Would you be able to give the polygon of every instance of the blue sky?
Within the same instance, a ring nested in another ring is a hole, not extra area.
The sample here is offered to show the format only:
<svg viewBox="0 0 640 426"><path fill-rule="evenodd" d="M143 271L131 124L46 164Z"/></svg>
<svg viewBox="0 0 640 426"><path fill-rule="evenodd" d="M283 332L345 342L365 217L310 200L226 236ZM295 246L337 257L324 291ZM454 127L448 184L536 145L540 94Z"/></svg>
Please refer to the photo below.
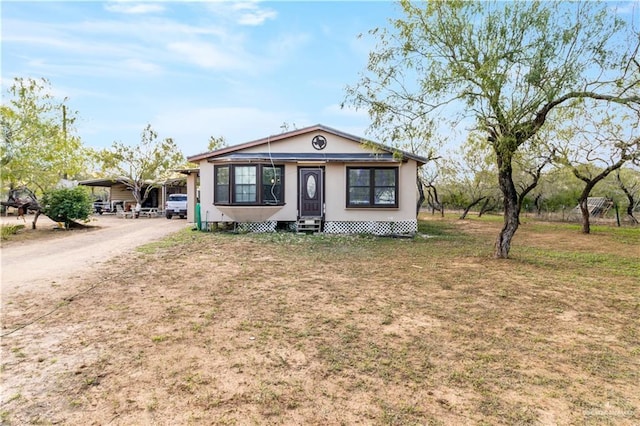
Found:
<svg viewBox="0 0 640 426"><path fill-rule="evenodd" d="M284 122L299 128L319 123L359 136L369 136L366 131L370 122L366 112L339 108L345 96L345 86L357 83L359 74L365 69L369 53L375 46L373 38L366 35L369 29L389 25L389 19L401 16L400 6L391 1L142 1L23 1L5 0L0 3L2 22L2 94L15 77L44 77L50 80L56 96L60 99L68 96L70 108L78 111L77 132L87 146L99 148L110 146L114 140L137 145L143 127L150 123L162 138L172 137L186 156L205 151L210 136L223 136L232 145L280 133ZM621 17L637 27L640 10L638 2L608 2ZM446 129L448 141L464 138L465 128Z"/></svg>
<svg viewBox="0 0 640 426"><path fill-rule="evenodd" d="M281 132L283 122L300 127L319 123L364 137L369 123L366 113L340 108L346 85L357 83L359 72L365 69L368 53L374 46L371 37L357 37L375 27L386 26L389 18L399 16L399 6L389 1L255 2L230 2L208 1L188 2L76 1L54 2L2 1L2 96L14 77L49 78L57 98L69 97L69 106L78 112L77 132L87 147L107 147L114 141L136 144L145 125L149 122L161 137L172 137L186 156L205 151L210 136L224 136L230 145L245 142Z"/></svg>

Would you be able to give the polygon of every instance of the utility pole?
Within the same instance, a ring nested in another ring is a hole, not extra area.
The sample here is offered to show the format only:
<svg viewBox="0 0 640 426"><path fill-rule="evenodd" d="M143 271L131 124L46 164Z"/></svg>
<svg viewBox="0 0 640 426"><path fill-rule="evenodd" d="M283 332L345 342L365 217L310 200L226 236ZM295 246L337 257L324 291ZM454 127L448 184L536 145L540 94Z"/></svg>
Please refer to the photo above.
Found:
<svg viewBox="0 0 640 426"><path fill-rule="evenodd" d="M65 144L66 144L67 140L67 130L66 121L67 121L66 114L67 116L66 109L66 105L62 104L62 122L63 136ZM63 179L67 180L68 179L68 175L66 171L63 174Z"/></svg>

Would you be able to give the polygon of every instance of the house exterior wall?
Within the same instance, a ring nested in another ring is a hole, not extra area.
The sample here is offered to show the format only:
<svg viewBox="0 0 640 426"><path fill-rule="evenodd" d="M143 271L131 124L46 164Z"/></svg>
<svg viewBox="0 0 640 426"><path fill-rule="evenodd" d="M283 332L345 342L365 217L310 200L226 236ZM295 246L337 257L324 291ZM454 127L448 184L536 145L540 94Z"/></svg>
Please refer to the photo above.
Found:
<svg viewBox="0 0 640 426"><path fill-rule="evenodd" d="M195 220L195 209L197 202L197 174L193 173L187 176L186 182L187 204L187 221L192 224Z"/></svg>
<svg viewBox="0 0 640 426"><path fill-rule="evenodd" d="M284 174L285 189L284 194L285 206L248 206L244 207L226 206L214 206L214 165L228 163L211 163L204 161L200 163L200 192L201 220L211 222L246 222L272 220L277 221L295 221L298 217L298 167L323 167L325 179L324 185L325 221L352 221L356 220L372 221L376 220L393 221L416 220L416 205L417 199L416 178L417 166L415 161L410 160L406 163L365 163L344 163L310 164L286 163ZM346 208L347 166L359 166L370 166L399 167L399 175L398 208Z"/></svg>
<svg viewBox="0 0 640 426"><path fill-rule="evenodd" d="M206 161L201 161L199 165L200 181L200 199L201 219L202 221L223 222L225 221L220 211L213 205L214 189L214 168L213 164Z"/></svg>
<svg viewBox="0 0 640 426"><path fill-rule="evenodd" d="M417 231L416 208L417 197L416 178L418 163L413 159L395 162L345 162L303 161L275 162L276 166L284 164L284 206L214 206L214 165L239 164L248 164L242 161L233 162L224 158L214 158L213 161L201 160L199 164L200 172L200 202L201 220L206 223L217 222L257 223L294 222L298 220L298 187L299 169L303 167L308 168L319 167L324 170L324 218L327 228L339 232L359 232L388 233L393 232L393 226L388 227L382 232L375 231L380 226L367 224L380 223L402 223L403 228L409 232ZM398 167L398 207L386 208L347 208L347 167ZM293 137L275 142L249 147L236 152L244 154L253 153L279 153L316 154L324 152L334 154L373 153L360 143L334 134L319 131ZM312 137L321 133L328 141L324 150L318 151L311 144ZM357 222L357 226L350 225Z"/></svg>
<svg viewBox="0 0 640 426"><path fill-rule="evenodd" d="M135 200L131 192L124 184L118 183L111 186L110 191L110 202L124 201L123 207L127 207L129 205L135 206Z"/></svg>
<svg viewBox="0 0 640 426"><path fill-rule="evenodd" d="M417 191L416 182L417 165L415 161L410 160L406 163L381 164L363 163L336 163L328 164L326 169L325 186L326 195L325 200L326 205L325 220L330 221L371 221L375 220L394 221L416 220ZM359 167L357 166L368 167L374 166L393 167L399 167L399 173L398 208L346 208L347 174L347 167Z"/></svg>

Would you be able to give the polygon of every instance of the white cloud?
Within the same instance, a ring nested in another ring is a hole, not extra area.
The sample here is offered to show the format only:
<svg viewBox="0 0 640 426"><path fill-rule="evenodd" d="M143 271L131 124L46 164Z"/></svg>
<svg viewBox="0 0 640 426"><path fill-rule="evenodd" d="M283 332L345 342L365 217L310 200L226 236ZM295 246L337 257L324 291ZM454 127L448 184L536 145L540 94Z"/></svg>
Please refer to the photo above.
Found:
<svg viewBox="0 0 640 426"><path fill-rule="evenodd" d="M254 26L262 25L266 20L270 19L274 19L277 15L276 11L270 10L266 10L264 9L246 13L240 15L237 22L241 25Z"/></svg>
<svg viewBox="0 0 640 426"><path fill-rule="evenodd" d="M233 10L237 11L252 10L256 10L257 8L257 1L237 1L233 2L226 2L224 3L230 5L230 9Z"/></svg>
<svg viewBox="0 0 640 426"><path fill-rule="evenodd" d="M207 69L226 70L242 68L243 64L239 52L235 54L229 51L225 52L217 46L211 43L193 41L189 42L181 42L169 43L167 46L168 50L178 55L187 61L191 63Z"/></svg>
<svg viewBox="0 0 640 426"><path fill-rule="evenodd" d="M217 1L209 3L208 9L215 14L235 23L240 25L251 26L256 26L264 24L268 20L277 18L277 12L272 9L260 6L258 1L235 2Z"/></svg>
<svg viewBox="0 0 640 426"><path fill-rule="evenodd" d="M285 57L289 57L295 54L296 50L305 45L308 44L311 38L308 33L289 33L287 34L283 34L269 42L268 52L278 60Z"/></svg>
<svg viewBox="0 0 640 426"><path fill-rule="evenodd" d="M637 2L624 2L620 3L616 2L616 3L609 6L609 10L619 15L631 15L639 13L640 7Z"/></svg>
<svg viewBox="0 0 640 426"><path fill-rule="evenodd" d="M163 69L155 64L150 62L135 58L131 59L127 59L122 62L123 67L131 71L137 72L150 73L159 73Z"/></svg>
<svg viewBox="0 0 640 426"><path fill-rule="evenodd" d="M251 107L215 107L213 108L173 109L166 110L155 117L152 122L155 129L164 137L172 137L187 156L194 155L206 151L209 136L224 136L230 146L281 133L280 125L284 122L295 123L298 128L308 125L309 121L306 117L297 112L267 110Z"/></svg>
<svg viewBox="0 0 640 426"><path fill-rule="evenodd" d="M194 155L206 151L209 136L224 136L230 146L282 133L281 125L286 122L291 126L295 125L297 129L320 123L356 136L366 137L369 122L366 116L350 111L340 115L345 110L340 110L338 105L333 105L326 108L317 115L310 117L303 111L279 110L240 106L232 107L212 107L188 108L172 106L166 108L151 120L152 125L162 137L172 137L186 156Z"/></svg>
<svg viewBox="0 0 640 426"><path fill-rule="evenodd" d="M138 14L159 13L164 12L165 8L162 4L156 3L132 3L124 1L117 1L108 3L104 6L105 10L112 12L118 13L131 14Z"/></svg>
<svg viewBox="0 0 640 426"><path fill-rule="evenodd" d="M166 38L174 38L178 36L207 36L230 37L230 33L217 25L192 25L183 23L170 19L148 17L144 18L140 17L134 21L122 20L92 20L82 21L70 24L65 24L61 29L90 35L94 34L102 36L132 37L137 39L156 40L163 40Z"/></svg>
<svg viewBox="0 0 640 426"><path fill-rule="evenodd" d="M3 43L6 47L10 44L19 44L46 48L47 53L51 53L51 50L56 50L56 56L61 52L79 54L83 57L99 56L97 57L136 55L140 54L142 50L132 49L133 43L117 43L110 41L108 37L111 33L99 32L101 36L100 40L93 38L93 34L87 32L86 29L95 27L91 23L85 27L83 23L79 25L65 24L49 24L38 22L18 20L7 20L3 22L6 33L3 33ZM105 26L113 33L121 34L115 23L106 21Z"/></svg>
<svg viewBox="0 0 640 426"><path fill-rule="evenodd" d="M103 77L123 79L138 76L142 73L159 73L163 71L161 67L148 62L133 59L117 60L106 58L103 60L85 60L81 62L76 61L52 62L41 59L36 59L25 62L25 67L23 72L56 80L63 78L78 76L90 76L92 79L98 77Z"/></svg>

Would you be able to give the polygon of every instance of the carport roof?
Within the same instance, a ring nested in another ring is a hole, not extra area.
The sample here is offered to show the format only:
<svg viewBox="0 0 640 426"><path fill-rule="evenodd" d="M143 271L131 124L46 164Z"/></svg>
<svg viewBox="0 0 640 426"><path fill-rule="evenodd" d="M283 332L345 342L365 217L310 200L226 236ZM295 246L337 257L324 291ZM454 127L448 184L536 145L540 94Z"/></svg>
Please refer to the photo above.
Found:
<svg viewBox="0 0 640 426"><path fill-rule="evenodd" d="M79 185L95 187L111 187L117 184L125 184L125 181L123 179L113 178L103 178L99 179L92 179L80 181L78 183ZM179 177L177 178L169 179L164 182L164 185L169 186L180 186L186 179L186 177Z"/></svg>
<svg viewBox="0 0 640 426"><path fill-rule="evenodd" d="M111 187L116 184L119 183L124 183L120 180L116 179L106 179L102 178L104 179L94 179L79 181L78 184L81 185L85 186L102 187Z"/></svg>

